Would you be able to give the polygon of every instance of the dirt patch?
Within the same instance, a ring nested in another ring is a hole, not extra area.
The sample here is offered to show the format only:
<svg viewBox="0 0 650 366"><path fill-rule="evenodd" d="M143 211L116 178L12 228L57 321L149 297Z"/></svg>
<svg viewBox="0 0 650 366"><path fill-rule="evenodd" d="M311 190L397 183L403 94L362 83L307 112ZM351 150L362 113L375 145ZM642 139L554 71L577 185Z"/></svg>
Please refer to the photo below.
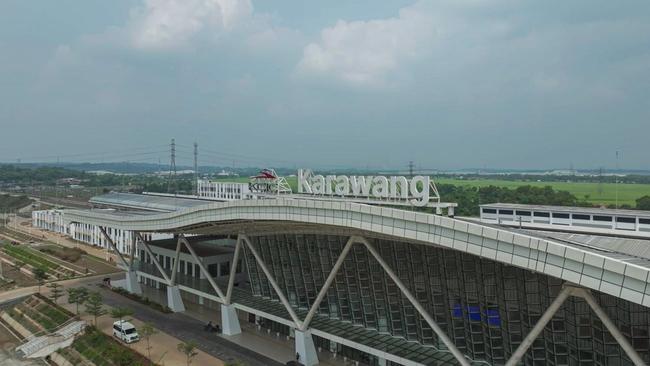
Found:
<svg viewBox="0 0 650 366"><path fill-rule="evenodd" d="M10 265L4 262L1 264L3 278L10 281L13 281L13 285L8 287L2 288L2 292L8 290L14 287L26 287L36 285L37 281L33 278L18 270L17 270Z"/></svg>
<svg viewBox="0 0 650 366"><path fill-rule="evenodd" d="M38 248L39 251L56 257L62 260L72 263L77 263L86 252L79 248L72 248L56 246L47 246L45 247Z"/></svg>

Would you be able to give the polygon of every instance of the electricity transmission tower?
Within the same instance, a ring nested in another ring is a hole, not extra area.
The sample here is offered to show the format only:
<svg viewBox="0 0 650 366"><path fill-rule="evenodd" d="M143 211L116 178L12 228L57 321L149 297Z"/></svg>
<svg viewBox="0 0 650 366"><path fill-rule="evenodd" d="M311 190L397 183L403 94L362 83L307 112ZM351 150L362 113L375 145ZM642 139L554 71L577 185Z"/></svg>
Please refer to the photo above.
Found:
<svg viewBox="0 0 650 366"><path fill-rule="evenodd" d="M175 139L171 139L171 143L170 170L168 179L167 192L171 194L172 182L174 185L174 193L175 195L177 190L176 175L176 148Z"/></svg>
<svg viewBox="0 0 650 366"><path fill-rule="evenodd" d="M194 185L195 189L194 193L198 198L198 143L194 141Z"/></svg>

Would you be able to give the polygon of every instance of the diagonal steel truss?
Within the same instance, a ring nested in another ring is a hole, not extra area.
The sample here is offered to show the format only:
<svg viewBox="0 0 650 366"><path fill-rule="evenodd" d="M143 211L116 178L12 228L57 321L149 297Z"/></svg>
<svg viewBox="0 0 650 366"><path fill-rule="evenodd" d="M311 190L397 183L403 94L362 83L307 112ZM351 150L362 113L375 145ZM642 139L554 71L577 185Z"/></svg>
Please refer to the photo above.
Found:
<svg viewBox="0 0 650 366"><path fill-rule="evenodd" d="M306 331L354 244L360 244L366 247L369 252L432 329L461 365L466 366L471 365L465 356L455 345L394 272L368 240L361 236L351 236L347 241L304 320L300 320L263 260L247 235L239 233L230 272L228 287L225 295L214 281L197 256L190 243L183 235L179 235L172 278L169 278L151 252L149 247L140 234L136 233L137 238L141 241L158 269L169 284L174 284L181 242L185 245L205 276L219 296L223 304L230 305L237 265L241 251L244 245L249 249L275 292L286 309L299 331ZM629 342L603 310L589 290L568 284L566 284L507 362L505 366L514 366L518 364L535 340L567 299L571 296L583 298L600 319L628 356L636 366L646 365ZM118 252L123 262L128 268L128 264L104 229L100 226L100 230L114 250Z"/></svg>
<svg viewBox="0 0 650 366"><path fill-rule="evenodd" d="M131 265L130 265L119 250L114 242L107 233L105 228L101 226L98 226L99 229L102 235L106 240L109 244L112 249L113 249L120 259L125 267L125 269L129 270L133 268L132 263L131 261Z"/></svg>
<svg viewBox="0 0 650 366"><path fill-rule="evenodd" d="M378 253L368 240L360 236L354 236L350 237L334 265L304 320L301 322L298 318L270 272L251 243L247 236L240 234L239 236L247 245L276 293L296 324L297 329L304 332L308 327L322 301L330 287L349 252L354 244L360 244L364 245L398 287L402 293L412 304L457 360L463 366L470 366L468 359L464 355L438 325L419 302Z"/></svg>
<svg viewBox="0 0 650 366"><path fill-rule="evenodd" d="M217 294L220 299L222 303L226 303L226 298L224 294L220 288L216 283L195 252L190 243L183 234L179 234L179 241L183 243L186 247L190 253L195 262L199 267L201 271Z"/></svg>
<svg viewBox="0 0 650 366"><path fill-rule="evenodd" d="M514 366L518 364L534 341L544 329L547 324L561 307L564 302L571 296L583 298L602 322L624 351L636 366L641 366L646 365L639 355L597 302L591 292L587 289L566 284L555 299L540 318L536 324L512 355L505 365L508 366Z"/></svg>

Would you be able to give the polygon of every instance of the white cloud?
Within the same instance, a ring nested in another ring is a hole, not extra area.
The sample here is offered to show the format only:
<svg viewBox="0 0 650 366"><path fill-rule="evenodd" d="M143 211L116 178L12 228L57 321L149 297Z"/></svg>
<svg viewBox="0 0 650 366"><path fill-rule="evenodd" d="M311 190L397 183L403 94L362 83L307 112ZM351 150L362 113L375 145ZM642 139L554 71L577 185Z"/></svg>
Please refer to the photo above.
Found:
<svg viewBox="0 0 650 366"><path fill-rule="evenodd" d="M179 46L204 29L217 35L232 31L252 18L253 8L251 0L145 0L144 8L140 8L134 12L132 21L133 43L137 48L161 49Z"/></svg>
<svg viewBox="0 0 650 366"><path fill-rule="evenodd" d="M303 75L318 75L323 76L332 75L345 82L360 85L376 84L383 82L388 73L397 69L401 63L418 58L423 50L422 45L433 38L434 33L433 18L416 5L401 9L398 16L386 19L365 21L353 21L349 22L340 20L332 27L322 30L320 42L310 43L304 49L302 58L298 66L298 72Z"/></svg>

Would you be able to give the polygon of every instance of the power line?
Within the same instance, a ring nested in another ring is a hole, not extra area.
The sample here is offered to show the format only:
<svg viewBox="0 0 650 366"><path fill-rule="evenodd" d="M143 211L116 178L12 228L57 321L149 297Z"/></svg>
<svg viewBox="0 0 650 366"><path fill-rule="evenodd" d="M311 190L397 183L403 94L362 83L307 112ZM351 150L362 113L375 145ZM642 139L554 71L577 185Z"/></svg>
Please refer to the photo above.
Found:
<svg viewBox="0 0 650 366"><path fill-rule="evenodd" d="M90 152L70 154L60 155L49 155L21 157L17 157L9 160L14 160L21 159L21 161L30 160L32 161L37 160L56 160L60 161L62 159L76 158L78 157L83 158L87 158L91 156L104 156L108 155L109 157L116 154L125 155L124 153L129 152L134 152L126 155L134 155L150 153L152 149L159 150L161 147L169 145L152 145L154 146L141 147L126 149L121 149L118 151ZM143 152L137 152L143 150L150 150Z"/></svg>

